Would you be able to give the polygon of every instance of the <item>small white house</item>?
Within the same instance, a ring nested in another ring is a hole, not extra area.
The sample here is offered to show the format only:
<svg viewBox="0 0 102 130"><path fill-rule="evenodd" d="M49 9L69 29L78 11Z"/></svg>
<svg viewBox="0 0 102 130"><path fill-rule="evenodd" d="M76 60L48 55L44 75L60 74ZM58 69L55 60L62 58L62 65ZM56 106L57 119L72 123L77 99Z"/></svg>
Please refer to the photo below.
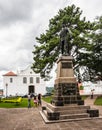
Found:
<svg viewBox="0 0 102 130"><path fill-rule="evenodd" d="M27 68L18 72L17 73L17 74L11 71L3 75L3 79L4 93L5 96L14 95L24 95L30 93L34 93L39 94L37 93L45 94L46 92L46 83L40 76L40 74L38 74L34 73L32 69L31 70L31 66L28 66Z"/></svg>

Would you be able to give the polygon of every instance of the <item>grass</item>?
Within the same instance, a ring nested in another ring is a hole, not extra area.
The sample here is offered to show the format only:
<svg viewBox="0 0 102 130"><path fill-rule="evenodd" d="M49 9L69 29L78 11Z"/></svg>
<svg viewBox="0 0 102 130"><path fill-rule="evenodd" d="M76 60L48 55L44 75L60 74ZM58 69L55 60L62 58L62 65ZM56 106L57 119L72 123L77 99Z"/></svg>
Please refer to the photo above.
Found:
<svg viewBox="0 0 102 130"><path fill-rule="evenodd" d="M42 101L43 100L48 103L50 103L52 99L52 97L50 96L46 96L48 97L42 97Z"/></svg>
<svg viewBox="0 0 102 130"><path fill-rule="evenodd" d="M28 99L26 98L22 98L22 99L21 103L10 103L0 102L0 108L27 108L28 106ZM102 96L98 97L94 103L96 105L102 105ZM47 102L50 103L52 99L52 96L47 96L49 97L42 97L42 101L43 100ZM31 101L31 107L33 107L34 106L33 99ZM86 97L87 99L87 96L82 96L83 101Z"/></svg>
<svg viewBox="0 0 102 130"><path fill-rule="evenodd" d="M95 100L94 105L102 105L102 96L100 96Z"/></svg>
<svg viewBox="0 0 102 130"><path fill-rule="evenodd" d="M83 95L81 96L82 100L84 100L89 96Z"/></svg>
<svg viewBox="0 0 102 130"><path fill-rule="evenodd" d="M0 102L0 108L27 108L28 106L28 99L26 98L22 98L22 101L19 103L12 103L8 102L10 103L6 102ZM35 106L34 105L33 100L31 100L31 107Z"/></svg>

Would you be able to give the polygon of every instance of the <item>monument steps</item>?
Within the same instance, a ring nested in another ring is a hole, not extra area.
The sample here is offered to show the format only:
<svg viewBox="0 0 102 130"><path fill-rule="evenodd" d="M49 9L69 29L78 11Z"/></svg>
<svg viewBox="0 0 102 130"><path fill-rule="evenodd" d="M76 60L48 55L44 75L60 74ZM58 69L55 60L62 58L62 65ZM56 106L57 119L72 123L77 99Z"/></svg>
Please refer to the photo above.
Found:
<svg viewBox="0 0 102 130"><path fill-rule="evenodd" d="M90 109L90 106L87 106L74 104L62 106L55 106L49 103L47 104L47 108L51 109L51 110L56 112L57 111L71 110L85 110Z"/></svg>
<svg viewBox="0 0 102 130"><path fill-rule="evenodd" d="M47 116L47 111L45 110L43 110L43 114L44 114L46 118Z"/></svg>
<svg viewBox="0 0 102 130"><path fill-rule="evenodd" d="M65 112L64 114L62 110L61 112L57 111L58 112L60 113L59 120L73 119L79 118L77 119L85 118L89 118L89 114L85 111L87 110L82 111L78 110L80 111L78 112L74 110L75 113L73 113L73 109L70 113L70 110L63 111ZM54 113L54 111L53 111L47 107L46 110L43 110L43 113L45 117L48 117L48 113Z"/></svg>
<svg viewBox="0 0 102 130"><path fill-rule="evenodd" d="M87 113L82 113L78 114L70 114L64 115L60 115L59 120L67 119L71 119L82 118L88 118L89 116L89 114Z"/></svg>
<svg viewBox="0 0 102 130"><path fill-rule="evenodd" d="M90 116L89 115L87 112L88 109L90 109L90 106L86 106L82 105L83 106L78 106L77 104L73 104L65 106L60 107L62 106L54 106L51 104L47 104L46 109L44 112L47 117L47 113L57 113L55 112L60 113L59 120L68 119L82 118L86 118Z"/></svg>
<svg viewBox="0 0 102 130"><path fill-rule="evenodd" d="M60 115L71 114L75 114L86 113L88 111L85 109L81 110L73 110L69 111L71 110L58 111L59 113L60 111Z"/></svg>

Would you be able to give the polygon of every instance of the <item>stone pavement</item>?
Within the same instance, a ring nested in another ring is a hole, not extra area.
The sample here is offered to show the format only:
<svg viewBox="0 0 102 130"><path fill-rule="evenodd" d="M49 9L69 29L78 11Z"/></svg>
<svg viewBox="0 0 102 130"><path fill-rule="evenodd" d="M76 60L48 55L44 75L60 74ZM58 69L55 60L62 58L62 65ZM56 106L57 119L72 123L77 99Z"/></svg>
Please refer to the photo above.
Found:
<svg viewBox="0 0 102 130"><path fill-rule="evenodd" d="M97 96L94 95L93 99L89 99L91 98L89 97L85 100L85 104L88 105L90 105L92 109L93 108L99 109L99 112L102 117L102 106L98 106L94 105L94 102L97 97Z"/></svg>
<svg viewBox="0 0 102 130"><path fill-rule="evenodd" d="M22 108L6 109L0 108L0 130L102 130L102 119L100 119L84 120L80 121L64 122L48 124L45 124L45 123L42 118L39 112L41 109L41 107L36 107L38 108L29 108L31 109L26 108ZM85 100L85 104L88 105L89 105L91 104L91 108L92 107L100 109L100 115L102 115L102 107L99 106L99 107L93 105L93 103L95 99L91 99L89 98Z"/></svg>

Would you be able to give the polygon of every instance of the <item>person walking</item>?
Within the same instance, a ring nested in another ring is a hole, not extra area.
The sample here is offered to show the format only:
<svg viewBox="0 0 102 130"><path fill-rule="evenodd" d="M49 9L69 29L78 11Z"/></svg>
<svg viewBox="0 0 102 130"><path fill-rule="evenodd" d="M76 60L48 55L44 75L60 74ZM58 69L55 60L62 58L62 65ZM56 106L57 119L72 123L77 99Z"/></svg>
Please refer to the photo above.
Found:
<svg viewBox="0 0 102 130"><path fill-rule="evenodd" d="M91 92L91 99L93 99L94 91L94 89L92 89Z"/></svg>
<svg viewBox="0 0 102 130"><path fill-rule="evenodd" d="M35 95L34 97L34 106L38 107L36 106L38 106L38 101Z"/></svg>
<svg viewBox="0 0 102 130"><path fill-rule="evenodd" d="M31 108L31 96L29 92L28 97L28 108Z"/></svg>
<svg viewBox="0 0 102 130"><path fill-rule="evenodd" d="M38 106L42 104L41 101L41 94L38 94Z"/></svg>

